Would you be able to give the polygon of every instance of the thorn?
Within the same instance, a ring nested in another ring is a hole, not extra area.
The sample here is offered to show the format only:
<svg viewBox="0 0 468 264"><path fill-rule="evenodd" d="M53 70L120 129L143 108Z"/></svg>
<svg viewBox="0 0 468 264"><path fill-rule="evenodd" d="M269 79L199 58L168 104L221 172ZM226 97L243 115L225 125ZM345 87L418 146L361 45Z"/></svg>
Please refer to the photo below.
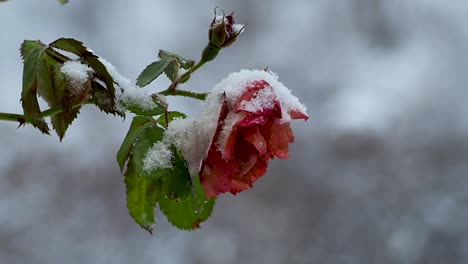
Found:
<svg viewBox="0 0 468 264"><path fill-rule="evenodd" d="M26 122L25 119L18 119L17 122L18 120L19 124L17 128L18 130L21 126L25 126Z"/></svg>
<svg viewBox="0 0 468 264"><path fill-rule="evenodd" d="M269 66L266 66L266 68L264 68L264 72L265 70L266 72L269 70Z"/></svg>
<svg viewBox="0 0 468 264"><path fill-rule="evenodd" d="M195 218L195 221L192 226L193 229L197 229L200 228L200 223L202 222L201 220L197 218L196 220Z"/></svg>

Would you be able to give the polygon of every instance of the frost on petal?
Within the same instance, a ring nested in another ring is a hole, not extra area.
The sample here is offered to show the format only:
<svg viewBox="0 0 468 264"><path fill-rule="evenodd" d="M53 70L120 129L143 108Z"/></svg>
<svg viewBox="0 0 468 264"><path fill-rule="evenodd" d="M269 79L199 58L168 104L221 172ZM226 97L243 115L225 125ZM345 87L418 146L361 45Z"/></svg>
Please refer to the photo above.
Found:
<svg viewBox="0 0 468 264"><path fill-rule="evenodd" d="M174 158L173 153L169 145L160 141L158 141L148 150L145 157L143 161L143 169L149 172L156 169L164 169L173 167L172 162Z"/></svg>
<svg viewBox="0 0 468 264"><path fill-rule="evenodd" d="M271 87L275 97L279 104L281 111L281 122L289 122L293 117L289 114L298 112L304 114L306 117L307 109L303 104L299 102L298 98L292 95L291 91L278 81L278 78L276 74L270 71L256 70L241 70L240 72L232 73L215 86L212 93L217 94L221 94L225 92L230 107L234 109L238 104L239 108L244 99L240 100L238 99L242 96L249 98L249 93L251 93L250 98L255 97L255 91L259 92L260 88L252 88L252 84L256 84L260 87ZM268 101L263 99L256 99L262 101ZM264 91L265 96L269 91ZM253 93L247 91L252 89Z"/></svg>
<svg viewBox="0 0 468 264"><path fill-rule="evenodd" d="M247 84L248 88L238 99L235 106L235 112L244 111L258 115L272 115L278 118L281 118L281 107L274 90L267 82L263 80L255 81L251 83Z"/></svg>

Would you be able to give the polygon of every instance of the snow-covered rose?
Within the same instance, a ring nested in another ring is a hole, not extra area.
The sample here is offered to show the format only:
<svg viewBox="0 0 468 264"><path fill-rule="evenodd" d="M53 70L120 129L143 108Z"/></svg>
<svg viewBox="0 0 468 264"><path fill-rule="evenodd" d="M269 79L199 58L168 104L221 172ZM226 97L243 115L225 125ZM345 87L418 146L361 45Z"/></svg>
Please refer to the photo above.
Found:
<svg viewBox="0 0 468 264"><path fill-rule="evenodd" d="M244 71L232 74L217 86L214 92L222 101L216 127L207 154L203 159L199 175L202 184L207 197L215 197L222 193L229 192L236 194L251 187L254 182L265 174L270 160L276 157L283 159L288 158L288 145L295 140L290 125L290 119L309 119L305 109L286 87L276 80L276 76L271 73L263 71Z"/></svg>

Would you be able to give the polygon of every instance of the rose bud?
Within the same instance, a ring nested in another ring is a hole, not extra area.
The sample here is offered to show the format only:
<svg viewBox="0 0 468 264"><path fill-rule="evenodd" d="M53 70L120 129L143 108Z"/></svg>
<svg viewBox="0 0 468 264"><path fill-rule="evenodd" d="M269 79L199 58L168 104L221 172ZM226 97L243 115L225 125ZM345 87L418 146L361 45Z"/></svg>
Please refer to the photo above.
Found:
<svg viewBox="0 0 468 264"><path fill-rule="evenodd" d="M283 84L277 81L276 75L263 71L250 71L245 70L232 74L217 85L206 101L207 107L204 112L208 114L213 111L217 116L217 124L207 153L202 162L199 175L203 187L207 197L215 197L222 193L229 192L236 194L244 190L251 188L253 183L265 174L270 160L274 158L284 159L288 157L288 145L294 141L294 137L290 124L291 119L308 119L305 106L300 103Z"/></svg>
<svg viewBox="0 0 468 264"><path fill-rule="evenodd" d="M240 33L242 33L245 26L241 24L235 24L233 14L235 13L233 12L225 17L225 15L221 16L215 14L215 16L212 21L209 30L209 43L205 48L202 55L202 61L210 61L214 59L222 48L225 48L229 46L234 43Z"/></svg>

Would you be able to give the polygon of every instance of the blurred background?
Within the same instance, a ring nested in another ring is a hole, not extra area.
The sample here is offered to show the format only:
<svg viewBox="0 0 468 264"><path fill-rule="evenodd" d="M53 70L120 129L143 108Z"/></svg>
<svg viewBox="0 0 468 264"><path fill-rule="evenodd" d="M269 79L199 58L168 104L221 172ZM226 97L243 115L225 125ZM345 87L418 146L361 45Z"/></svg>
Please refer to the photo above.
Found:
<svg viewBox="0 0 468 264"><path fill-rule="evenodd" d="M337 1L324 0L258 1L249 0L149 1L72 1L63 7L55 1L11 0L0 5L0 111L22 113L19 98L21 90L22 64L18 50L23 39L42 40L45 44L63 36L81 40L99 55L113 63L124 75L134 80L145 66L156 59L157 49L167 49L197 60L207 41L207 30L216 6L236 11L236 21L247 25L246 30L232 47L222 51L216 60L198 71L184 88L206 91L230 73L245 68L269 68L279 74L281 80L308 108L309 122L295 121L293 125L296 141L290 148L290 158L284 161L274 160L266 176L259 180L252 189L236 196L224 195L219 198L212 217L197 231L187 232L174 229L159 212L154 236L137 226L127 213L125 187L114 156L132 120L111 117L90 106L84 107L61 144L56 136L45 136L28 126L18 129L15 123L0 121L0 263L297 263L468 263L468 90L465 86L468 82L468 2L461 0L444 1L440 0L359 0ZM173 107L196 114L200 104L194 100L170 99ZM148 88L155 90L166 88L168 81L159 81Z"/></svg>

